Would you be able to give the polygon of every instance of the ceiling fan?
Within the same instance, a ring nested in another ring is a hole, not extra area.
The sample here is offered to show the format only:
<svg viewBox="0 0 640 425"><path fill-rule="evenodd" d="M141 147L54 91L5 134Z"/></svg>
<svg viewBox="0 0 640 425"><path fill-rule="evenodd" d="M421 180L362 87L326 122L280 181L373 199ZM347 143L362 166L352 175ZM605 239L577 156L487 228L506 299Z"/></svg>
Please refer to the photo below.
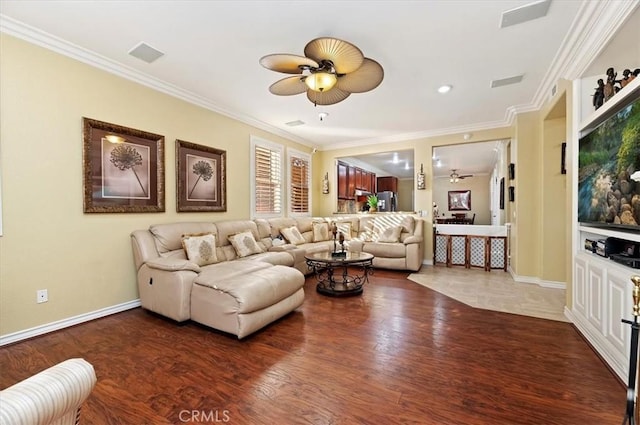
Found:
<svg viewBox="0 0 640 425"><path fill-rule="evenodd" d="M456 169L452 169L452 173L450 175L450 181L451 183L455 183L459 181L468 177L473 177L473 175L471 174L463 175L459 175L456 171L458 170Z"/></svg>
<svg viewBox="0 0 640 425"><path fill-rule="evenodd" d="M278 72L298 75L284 78L272 84L268 89L272 94L284 96L300 94L306 92L308 99L315 105L330 105L335 104L345 99L352 93L360 93L369 91L375 88L382 82L384 75L383 67L375 60L365 57L359 48L348 42L336 38L322 37L310 41L304 48L304 56L289 54L271 54L261 58L260 63L263 67Z"/></svg>

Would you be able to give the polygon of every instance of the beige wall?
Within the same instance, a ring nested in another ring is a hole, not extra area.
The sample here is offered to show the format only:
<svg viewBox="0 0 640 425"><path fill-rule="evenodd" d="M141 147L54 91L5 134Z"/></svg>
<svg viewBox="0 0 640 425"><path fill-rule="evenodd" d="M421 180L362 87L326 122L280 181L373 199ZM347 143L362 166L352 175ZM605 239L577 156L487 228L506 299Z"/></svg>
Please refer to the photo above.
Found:
<svg viewBox="0 0 640 425"><path fill-rule="evenodd" d="M490 206L490 175L478 175L471 178L466 178L457 183L451 183L448 178L438 178L433 180L433 200L438 206L439 212L441 217L451 217L453 213L467 213L467 217L471 217L476 213L474 224L491 225ZM459 191L462 190L471 190L471 211L448 211L448 191Z"/></svg>
<svg viewBox="0 0 640 425"><path fill-rule="evenodd" d="M413 205L414 195L414 179L398 179L398 206L397 210L409 212L414 211Z"/></svg>
<svg viewBox="0 0 640 425"><path fill-rule="evenodd" d="M543 122L543 174L542 209L542 242L542 261L541 278L546 281L565 282L566 278L566 270L565 265L568 260L565 249L567 241L565 232L567 211L565 202L567 190L566 183L566 174L561 174L561 144L565 141L566 119L562 118L548 119Z"/></svg>
<svg viewBox="0 0 640 425"><path fill-rule="evenodd" d="M212 220L248 218L250 213L249 142L251 134L310 153L310 148L289 141L49 51L2 34L0 38L0 130L4 235L0 239L0 334L3 335L138 299L129 235L132 230L145 228L154 223L182 220ZM166 212L141 214L84 214L82 180L82 116L165 135L165 162ZM227 213L175 213L175 138L227 150L228 209ZM36 289L49 290L49 303L36 304Z"/></svg>
<svg viewBox="0 0 640 425"><path fill-rule="evenodd" d="M515 200L509 211L511 216L508 220L512 223L511 258L511 266L516 275L539 277L540 265L540 211L541 207L540 194L542 190L541 177L542 173L540 131L541 124L538 112L531 112L517 115L515 143L516 147L515 158L516 178L507 184L515 187Z"/></svg>

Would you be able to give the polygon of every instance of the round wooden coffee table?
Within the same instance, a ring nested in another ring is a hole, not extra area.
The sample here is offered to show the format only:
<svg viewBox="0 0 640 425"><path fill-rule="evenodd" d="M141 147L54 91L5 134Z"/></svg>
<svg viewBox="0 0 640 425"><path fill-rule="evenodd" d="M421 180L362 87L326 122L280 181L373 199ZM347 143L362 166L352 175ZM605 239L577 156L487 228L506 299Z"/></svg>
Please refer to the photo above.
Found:
<svg viewBox="0 0 640 425"><path fill-rule="evenodd" d="M333 256L331 252L322 252L310 254L305 256L308 267L315 273L318 283L316 287L318 293L330 296L350 296L362 294L364 284L368 282L368 276L373 272L372 263L374 257L372 254L361 252L345 252L342 257ZM349 270L353 273L349 275Z"/></svg>

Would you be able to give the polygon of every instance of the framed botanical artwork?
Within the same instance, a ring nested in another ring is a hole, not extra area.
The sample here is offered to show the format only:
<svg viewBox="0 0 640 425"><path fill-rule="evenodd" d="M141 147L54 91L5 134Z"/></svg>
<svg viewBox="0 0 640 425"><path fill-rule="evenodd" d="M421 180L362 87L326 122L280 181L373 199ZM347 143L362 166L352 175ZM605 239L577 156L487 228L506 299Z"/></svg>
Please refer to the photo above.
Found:
<svg viewBox="0 0 640 425"><path fill-rule="evenodd" d="M124 213L165 212L164 181L164 136L83 117L83 163L84 185L84 213Z"/></svg>
<svg viewBox="0 0 640 425"><path fill-rule="evenodd" d="M464 190L462 191L448 191L448 209L451 211L457 211L455 210L464 211L471 211L471 194L470 190Z"/></svg>
<svg viewBox="0 0 640 425"><path fill-rule="evenodd" d="M226 197L226 151L181 140L176 140L177 212L223 212L227 210Z"/></svg>

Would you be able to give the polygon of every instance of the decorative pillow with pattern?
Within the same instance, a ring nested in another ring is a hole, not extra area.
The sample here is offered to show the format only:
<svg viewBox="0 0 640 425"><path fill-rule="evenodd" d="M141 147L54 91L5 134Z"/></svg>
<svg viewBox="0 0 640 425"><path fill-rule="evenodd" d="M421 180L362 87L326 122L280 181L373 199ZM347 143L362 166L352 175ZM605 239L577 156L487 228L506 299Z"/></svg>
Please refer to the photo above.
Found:
<svg viewBox="0 0 640 425"><path fill-rule="evenodd" d="M292 226L290 227L281 229L280 232L289 243L296 245L302 244L306 242L304 238L296 226Z"/></svg>
<svg viewBox="0 0 640 425"><path fill-rule="evenodd" d="M331 239L329 229L329 224L325 222L321 223L313 223L313 242L327 241Z"/></svg>
<svg viewBox="0 0 640 425"><path fill-rule="evenodd" d="M399 242L399 240L403 227L401 226L396 226L394 227L390 227L386 229L378 235L377 242L391 243L395 243Z"/></svg>
<svg viewBox="0 0 640 425"><path fill-rule="evenodd" d="M251 231L245 231L240 233L229 236L228 238L230 242L235 250L238 257L245 257L254 254L258 254L264 252L257 243Z"/></svg>
<svg viewBox="0 0 640 425"><path fill-rule="evenodd" d="M182 245L186 253L187 257L190 261L199 265L200 266L217 263L218 261L216 253L216 239L214 234L202 234L200 235L183 235L182 241Z"/></svg>

